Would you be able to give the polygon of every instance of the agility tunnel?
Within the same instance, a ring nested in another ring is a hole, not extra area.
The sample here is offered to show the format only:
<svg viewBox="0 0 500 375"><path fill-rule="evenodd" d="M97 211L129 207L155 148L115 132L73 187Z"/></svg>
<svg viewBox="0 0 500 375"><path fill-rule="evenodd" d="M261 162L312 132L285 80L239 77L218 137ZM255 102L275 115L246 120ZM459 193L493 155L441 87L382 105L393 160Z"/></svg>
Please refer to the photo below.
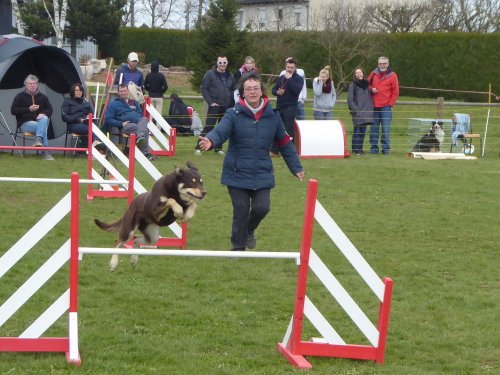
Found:
<svg viewBox="0 0 500 375"><path fill-rule="evenodd" d="M86 254L135 254L148 256L222 257L292 259L298 264L294 305L290 323L283 339L277 346L278 350L294 367L307 369L313 367L305 357L336 357L375 361L380 364L384 362L384 358L389 321L393 282L390 278L380 279L355 247L317 200L318 181L309 179L307 191L300 251L280 252L253 251L237 252L210 250L171 250L92 248L80 246L79 221L79 202L80 184L96 183L92 180L79 180L78 173L72 173L71 179L24 179L0 177L0 182L71 183L71 190L58 203L0 258L0 279L69 213L70 225L70 238L0 306L0 327L7 321L56 273L69 261L69 288L59 295L49 307L17 337L0 337L0 352L61 352L66 354L67 362L81 365L79 346L78 307L79 263ZM374 295L374 299L379 302L379 313L375 325L311 247L315 221L320 226L348 261ZM350 344L345 341L307 295L308 279L313 273L361 332L369 344ZM68 318L68 335L63 337L42 337L46 330L67 314ZM312 324L321 337L306 341L302 339L305 317Z"/></svg>

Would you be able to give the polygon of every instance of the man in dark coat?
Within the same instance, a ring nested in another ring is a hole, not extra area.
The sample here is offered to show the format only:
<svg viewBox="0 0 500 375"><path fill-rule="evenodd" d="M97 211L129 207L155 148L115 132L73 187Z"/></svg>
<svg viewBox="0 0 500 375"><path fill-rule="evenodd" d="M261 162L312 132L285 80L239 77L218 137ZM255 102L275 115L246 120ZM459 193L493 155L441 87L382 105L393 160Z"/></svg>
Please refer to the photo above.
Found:
<svg viewBox="0 0 500 375"><path fill-rule="evenodd" d="M38 77L31 74L26 77L24 82L25 90L17 94L12 102L11 111L12 115L16 116L17 124L17 128L19 128L24 132L35 133L34 147L48 147L48 139L47 130L50 122L50 118L53 110L51 105L47 96L38 91ZM54 160L49 151L44 151L43 156L44 160Z"/></svg>
<svg viewBox="0 0 500 375"><path fill-rule="evenodd" d="M151 99L152 105L161 115L163 111L163 96L168 88L168 84L164 74L159 72L159 63L155 61L151 63L151 72L147 74L144 83L145 90L147 90Z"/></svg>
<svg viewBox="0 0 500 375"><path fill-rule="evenodd" d="M208 109L206 123L204 128L202 134L206 134L211 131L223 116L227 109L234 105L234 100L233 93L236 87L236 82L232 74L227 71L228 63L227 57L220 55L217 59L217 65L206 72L202 81L200 89L203 97L209 106ZM198 143L195 148L195 154L201 154ZM217 148L213 150L220 155L224 155L224 152Z"/></svg>

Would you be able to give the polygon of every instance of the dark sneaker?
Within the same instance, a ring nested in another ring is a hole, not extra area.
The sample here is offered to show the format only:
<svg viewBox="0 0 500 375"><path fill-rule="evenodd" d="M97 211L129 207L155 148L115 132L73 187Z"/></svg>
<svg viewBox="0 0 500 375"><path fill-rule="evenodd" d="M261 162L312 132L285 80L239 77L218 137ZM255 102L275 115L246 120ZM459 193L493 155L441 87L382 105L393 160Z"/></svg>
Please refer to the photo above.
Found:
<svg viewBox="0 0 500 375"><path fill-rule="evenodd" d="M141 151L146 145L146 139L143 137L138 137L136 141L136 145Z"/></svg>
<svg viewBox="0 0 500 375"><path fill-rule="evenodd" d="M144 155L148 160L152 161L156 160L156 157L153 155L149 153L145 153Z"/></svg>
<svg viewBox="0 0 500 375"><path fill-rule="evenodd" d="M33 144L33 147L41 147L43 146L42 141L43 141L42 137L36 136Z"/></svg>
<svg viewBox="0 0 500 375"><path fill-rule="evenodd" d="M256 239L254 235L252 234L248 234L246 242L246 247L249 249L254 249L256 246Z"/></svg>

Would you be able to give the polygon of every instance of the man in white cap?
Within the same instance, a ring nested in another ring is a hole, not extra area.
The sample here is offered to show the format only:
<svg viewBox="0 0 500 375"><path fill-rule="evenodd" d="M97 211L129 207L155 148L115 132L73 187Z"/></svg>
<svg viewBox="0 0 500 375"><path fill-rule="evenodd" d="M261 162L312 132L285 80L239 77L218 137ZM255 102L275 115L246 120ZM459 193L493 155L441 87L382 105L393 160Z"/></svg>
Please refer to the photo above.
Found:
<svg viewBox="0 0 500 375"><path fill-rule="evenodd" d="M128 56L127 63L122 64L118 68L116 72L114 83L116 86L123 83L127 85L132 82L144 91L144 81L142 71L137 68L139 60L137 52L130 52Z"/></svg>

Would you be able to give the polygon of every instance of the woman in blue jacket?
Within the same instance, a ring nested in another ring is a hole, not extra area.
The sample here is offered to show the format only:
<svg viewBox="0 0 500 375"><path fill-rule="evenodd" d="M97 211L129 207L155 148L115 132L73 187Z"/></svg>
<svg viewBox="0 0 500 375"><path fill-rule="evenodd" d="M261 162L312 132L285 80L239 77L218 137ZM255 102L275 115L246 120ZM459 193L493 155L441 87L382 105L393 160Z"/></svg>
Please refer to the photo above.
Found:
<svg viewBox="0 0 500 375"><path fill-rule="evenodd" d="M247 248L252 249L257 245L254 232L262 220L270 210L270 191L275 185L273 164L270 155L271 146L275 141L290 171L301 181L304 176L303 169L290 137L285 130L280 115L273 110L264 91L263 83L257 73L251 72L241 78L238 89L240 94L239 102L232 108L228 109L218 126L211 131L204 137L199 137L199 145L202 150L207 151L213 148L221 148L224 142L229 140L228 150L225 156L222 170L221 183L227 186L233 207L233 216L231 240L233 251L242 251Z"/></svg>

